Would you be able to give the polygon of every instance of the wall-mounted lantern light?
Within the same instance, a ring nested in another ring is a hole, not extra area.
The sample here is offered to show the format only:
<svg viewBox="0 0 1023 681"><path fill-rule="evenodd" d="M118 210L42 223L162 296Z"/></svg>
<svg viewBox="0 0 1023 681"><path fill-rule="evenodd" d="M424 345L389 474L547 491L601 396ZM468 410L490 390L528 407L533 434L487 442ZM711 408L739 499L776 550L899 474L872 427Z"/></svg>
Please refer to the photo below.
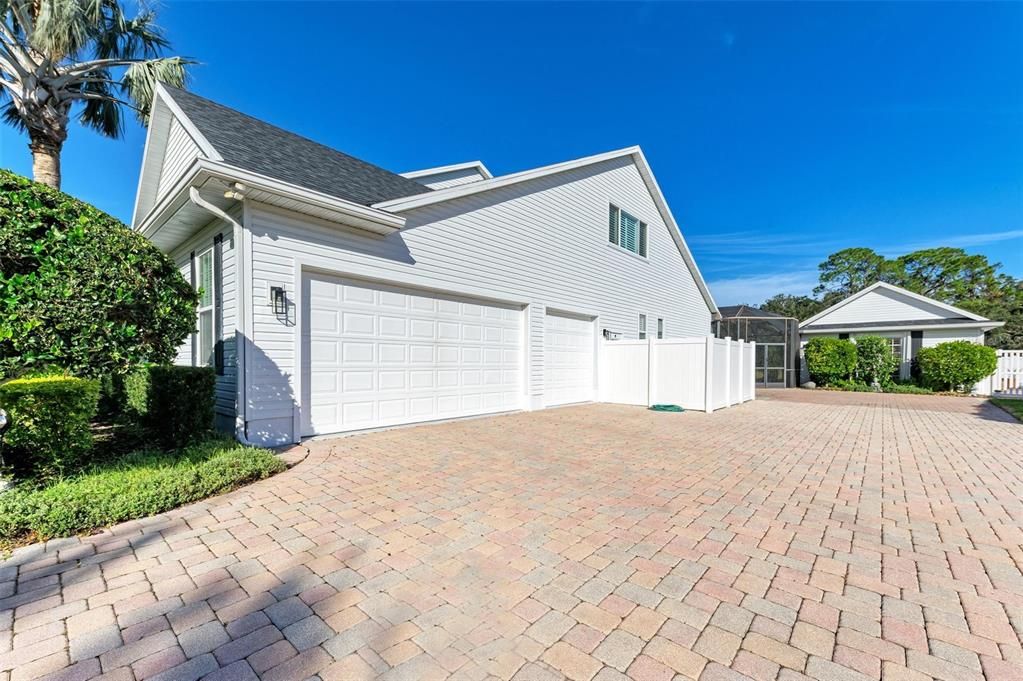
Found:
<svg viewBox="0 0 1023 681"><path fill-rule="evenodd" d="M603 331L603 336L605 340L613 341L614 340L619 340L621 336L621 332L616 332L605 328Z"/></svg>
<svg viewBox="0 0 1023 681"><path fill-rule="evenodd" d="M287 314L287 303L285 291L283 287L275 286L270 287L271 301L274 314L278 316L282 316Z"/></svg>

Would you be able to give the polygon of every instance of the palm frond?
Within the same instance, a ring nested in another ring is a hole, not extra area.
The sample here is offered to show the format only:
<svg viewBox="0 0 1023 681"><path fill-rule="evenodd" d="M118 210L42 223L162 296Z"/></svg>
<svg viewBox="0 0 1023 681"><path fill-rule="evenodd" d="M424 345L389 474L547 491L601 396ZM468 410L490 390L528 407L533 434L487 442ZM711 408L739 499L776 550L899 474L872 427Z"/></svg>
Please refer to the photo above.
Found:
<svg viewBox="0 0 1023 681"><path fill-rule="evenodd" d="M147 125L156 85L159 82L181 88L185 83L187 77L186 66L195 62L179 57L169 57L138 62L131 65L126 69L122 81L122 86L128 97L137 107L136 114L143 125Z"/></svg>
<svg viewBox="0 0 1023 681"><path fill-rule="evenodd" d="M0 118L6 123L23 132L28 130L28 128L20 113L17 109L13 101L6 103L3 107L2 113L0 113Z"/></svg>
<svg viewBox="0 0 1023 681"><path fill-rule="evenodd" d="M81 92L86 95L97 95L86 100L79 118L81 124L94 130L107 137L118 139L123 133L123 123L120 109L121 105L112 90L109 75L106 71L98 71L90 74L91 79L83 82Z"/></svg>
<svg viewBox="0 0 1023 681"><path fill-rule="evenodd" d="M96 0L39 0L34 27L29 37L29 42L34 49L55 61L78 54L95 34L97 25Z"/></svg>

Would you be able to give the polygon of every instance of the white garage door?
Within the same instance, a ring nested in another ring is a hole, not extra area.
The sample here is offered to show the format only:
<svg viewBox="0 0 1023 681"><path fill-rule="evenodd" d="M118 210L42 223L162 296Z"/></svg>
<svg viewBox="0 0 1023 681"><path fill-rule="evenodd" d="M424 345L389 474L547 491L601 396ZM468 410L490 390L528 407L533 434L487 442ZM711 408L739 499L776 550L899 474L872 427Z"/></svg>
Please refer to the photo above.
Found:
<svg viewBox="0 0 1023 681"><path fill-rule="evenodd" d="M544 340L544 390L546 406L592 401L594 397L595 344L594 339L594 325L592 319L548 311L546 318Z"/></svg>
<svg viewBox="0 0 1023 681"><path fill-rule="evenodd" d="M520 309L415 290L317 275L304 280L305 318L303 364L304 436L511 410L521 408L522 352Z"/></svg>

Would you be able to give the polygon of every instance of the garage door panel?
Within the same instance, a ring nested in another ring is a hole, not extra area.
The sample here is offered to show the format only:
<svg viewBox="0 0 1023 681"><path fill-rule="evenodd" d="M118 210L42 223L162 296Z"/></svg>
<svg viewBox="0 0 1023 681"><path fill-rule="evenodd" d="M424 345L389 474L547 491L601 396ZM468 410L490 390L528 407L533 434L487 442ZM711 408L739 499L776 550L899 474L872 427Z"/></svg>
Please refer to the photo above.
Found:
<svg viewBox="0 0 1023 681"><path fill-rule="evenodd" d="M595 355L594 323L591 318L573 316L549 311L545 320L544 361L544 386L545 402L547 406L591 401L594 395Z"/></svg>
<svg viewBox="0 0 1023 681"><path fill-rule="evenodd" d="M316 275L307 279L304 342L304 403L310 405L305 412L304 435L326 433L520 408L522 392L521 309L468 301L442 295Z"/></svg>

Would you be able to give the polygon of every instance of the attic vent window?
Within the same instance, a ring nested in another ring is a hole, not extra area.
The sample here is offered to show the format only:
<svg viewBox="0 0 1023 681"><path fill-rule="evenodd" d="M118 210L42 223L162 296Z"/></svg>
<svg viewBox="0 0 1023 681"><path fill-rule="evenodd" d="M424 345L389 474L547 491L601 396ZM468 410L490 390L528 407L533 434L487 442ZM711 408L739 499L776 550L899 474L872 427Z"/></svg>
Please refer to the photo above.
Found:
<svg viewBox="0 0 1023 681"><path fill-rule="evenodd" d="M624 249L643 257L647 257L647 224L623 210L613 205L609 205L608 235L609 243L619 246Z"/></svg>

